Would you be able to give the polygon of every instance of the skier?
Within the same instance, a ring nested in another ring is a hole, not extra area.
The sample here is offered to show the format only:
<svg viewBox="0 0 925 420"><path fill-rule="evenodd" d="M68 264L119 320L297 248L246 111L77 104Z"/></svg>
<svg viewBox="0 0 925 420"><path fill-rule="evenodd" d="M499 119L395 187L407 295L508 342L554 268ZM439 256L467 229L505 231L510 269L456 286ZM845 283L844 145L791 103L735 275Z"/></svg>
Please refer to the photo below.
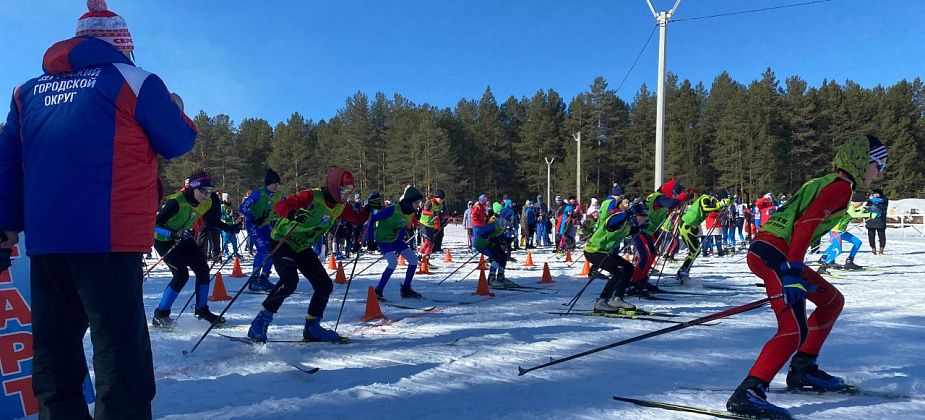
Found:
<svg viewBox="0 0 925 420"><path fill-rule="evenodd" d="M150 419L155 383L151 348L143 299L142 253L150 251L157 200L158 155L170 160L186 154L195 145L196 129L184 112L181 99L170 92L158 76L135 66L132 59L134 47L125 19L109 10L103 0L93 0L78 21L76 36L56 43L45 52L41 74L10 90L8 113L0 138L0 229L8 239L0 241L0 248L8 252L18 241L20 231L28 238L31 321L31 333L25 346L14 344L13 336L5 337L3 355L5 390L2 417L10 417L9 400L18 401L11 373L31 366L31 388L35 398L20 394L44 418L91 418L82 387L87 371L85 348L87 328L91 332L96 389L95 418ZM79 195L79 204L63 211L56 198ZM40 38L45 38L54 24L43 19ZM17 367L13 351L30 357ZM5 319L18 311L4 303ZM5 43L8 47L19 40L10 36Z"/></svg>
<svg viewBox="0 0 925 420"><path fill-rule="evenodd" d="M277 249L270 255L280 279L263 302L263 308L252 321L247 337L259 342L267 342L267 331L275 313L279 310L284 300L294 292L299 281L299 272L308 279L314 290L307 311L302 337L306 341L337 341L341 338L336 332L324 328L320 325L329 296L333 289L333 282L312 247L339 219L345 219L356 225L361 225L366 221L371 210L382 206L382 197L377 193L370 194L365 207L358 213L345 204L353 190L354 178L351 173L341 168L334 168L326 175L324 187L302 191L279 201L272 209L278 218L271 232L271 249Z"/></svg>
<svg viewBox="0 0 925 420"><path fill-rule="evenodd" d="M230 234L238 234L241 225L224 223L221 219L220 201L214 193L211 177L203 170L197 170L192 174L184 187L178 192L167 197L165 202L157 212L154 229L155 249L163 257L173 276L172 280L165 288L152 320L152 326L165 328L173 325L173 321L170 317L171 308L178 295L189 279L188 271L192 269L195 275L195 315L215 325L222 324L226 320L210 311L207 303L210 281L210 271L205 257L194 241L191 229L192 225L201 218L204 222L206 227L219 229Z"/></svg>
<svg viewBox="0 0 925 420"><path fill-rule="evenodd" d="M808 181L776 212L760 230L750 247L747 262L750 270L763 280L769 297L784 296L770 301L778 322L778 331L765 345L745 379L728 400L726 406L729 411L745 415L785 419L791 418L786 410L767 402L766 392L772 379L792 355L786 380L788 388L801 389L810 388L819 392L844 390L846 386L842 378L834 377L819 369L816 361L822 347L844 305L844 296L817 273L802 263L811 240L830 230L844 215L854 190L860 190L878 178L886 163L886 149L876 136L857 135L847 139L838 149L834 161L834 171L825 176ZM805 302L807 298L817 307L807 319Z"/></svg>
<svg viewBox="0 0 925 420"><path fill-rule="evenodd" d="M656 288L648 283L648 274L654 264L656 249L654 238L655 232L659 230L668 219L670 212L680 208L688 198L694 194L693 190L683 192L683 186L675 179L671 179L663 184L658 190L648 195L646 199L648 225L641 229L639 233L633 236L634 246L639 257L632 280L633 288L632 294L645 294L647 290L656 290Z"/></svg>
<svg viewBox="0 0 925 420"><path fill-rule="evenodd" d="M676 275L679 282L683 284L689 279L690 268L697 257L701 246L698 236L700 232L700 226L706 219L711 212L718 212L728 207L731 202L728 191L724 189L715 192L711 195L705 194L695 199L681 218L681 223L678 229L679 235L688 249L688 254L678 271ZM710 237L715 229L711 229L704 234ZM723 255L720 247L720 256Z"/></svg>
<svg viewBox="0 0 925 420"><path fill-rule="evenodd" d="M443 201L445 198L445 191L437 189L425 203L421 209L420 225L420 229L423 239L422 244L418 247L418 251L422 259L428 259L434 250L437 233L442 229L441 221L441 217L444 211Z"/></svg>
<svg viewBox="0 0 925 420"><path fill-rule="evenodd" d="M594 312L614 313L626 310L636 310L635 306L624 301L623 298L633 275L634 266L620 255L621 247L625 237L635 235L646 222L646 209L644 204L637 203L625 211L614 213L605 213L606 217L600 228L595 231L584 248L584 254L587 260L591 265L591 271L602 269L608 272L610 276L599 297L595 300Z"/></svg>
<svg viewBox="0 0 925 420"><path fill-rule="evenodd" d="M474 228L476 250L490 259L490 271L488 279L490 286L494 288L503 288L520 287L517 283L509 280L504 276L506 264L509 258L507 239L505 235L506 227L513 221L514 213L508 208L504 208L501 204L496 202L493 209L493 216L483 225Z"/></svg>
<svg viewBox="0 0 925 420"><path fill-rule="evenodd" d="M415 187L409 187L405 191L398 202L383 208L372 216L367 236L368 241L375 239L378 248L382 253L387 262L387 267L383 272L379 282L375 289L376 295L380 301L387 301L383 294L386 286L397 265L397 256L401 255L408 263L404 281L400 289L400 297L405 298L422 298L422 295L411 288L411 284L418 262L417 256L409 247L405 241L406 233L413 230L417 223L416 214L423 200L423 195Z"/></svg>
<svg viewBox="0 0 925 420"><path fill-rule="evenodd" d="M600 216L598 220L598 226L602 225L607 219L608 215L618 212L625 195L624 188L615 182L612 186L610 195L601 203L600 210Z"/></svg>
<svg viewBox="0 0 925 420"><path fill-rule="evenodd" d="M861 246L862 241L847 231L849 223L855 218L870 219L876 219L878 214L865 212L863 208L860 207L860 203L851 203L847 208L847 212L838 222L829 234L831 242L819 261L820 267L816 270L820 274L826 273L828 268L833 266L837 257L843 252L842 245L842 241L847 241L852 244L852 248L846 261L843 268L849 270L859 270L864 268L854 263L854 259Z"/></svg>
<svg viewBox="0 0 925 420"><path fill-rule="evenodd" d="M251 277L248 283L248 287L251 291L260 292L269 292L275 286L269 279L273 261L268 257L270 248L270 234L276 217L273 213L274 206L283 198L281 193L277 194L281 179L278 173L268 167L265 176L263 188L255 188L247 198L239 207L249 229L248 234L257 251L253 261Z"/></svg>

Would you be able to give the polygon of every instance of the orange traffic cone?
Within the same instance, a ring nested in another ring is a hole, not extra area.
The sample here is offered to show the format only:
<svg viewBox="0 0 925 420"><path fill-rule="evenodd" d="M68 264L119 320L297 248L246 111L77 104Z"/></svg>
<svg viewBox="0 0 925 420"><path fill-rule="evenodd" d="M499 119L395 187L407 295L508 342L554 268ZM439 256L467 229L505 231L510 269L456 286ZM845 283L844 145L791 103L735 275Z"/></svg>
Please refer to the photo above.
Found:
<svg viewBox="0 0 925 420"><path fill-rule="evenodd" d="M445 252L444 262L446 263L450 263L453 262L451 254L449 249L446 249Z"/></svg>
<svg viewBox="0 0 925 420"><path fill-rule="evenodd" d="M337 263L333 254L330 254L329 257L328 266L328 270L336 270L337 268Z"/></svg>
<svg viewBox="0 0 925 420"><path fill-rule="evenodd" d="M337 284L345 284L347 283L346 278L343 267L343 263L338 261L338 265L336 274L334 282Z"/></svg>
<svg viewBox="0 0 925 420"><path fill-rule="evenodd" d="M364 316L360 319L364 322L367 322L371 320L378 319L388 319L382 312L373 286L368 286L368 292L367 301Z"/></svg>
<svg viewBox="0 0 925 420"><path fill-rule="evenodd" d="M525 267L530 267L535 266L535 265L532 258L532 254L529 250L528 252L525 261L523 265Z"/></svg>
<svg viewBox="0 0 925 420"><path fill-rule="evenodd" d="M484 268L483 267L480 271L476 292L473 294L481 296L489 296L493 297L496 295L490 291L487 280Z"/></svg>
<svg viewBox="0 0 925 420"><path fill-rule="evenodd" d="M543 272L541 279L538 283L541 284L546 284L555 283L552 279L548 264L549 263L544 263Z"/></svg>
<svg viewBox="0 0 925 420"><path fill-rule="evenodd" d="M429 259L425 258L421 260L420 264L419 269L416 273L417 274L421 274L423 275L428 274L432 274L429 270L429 265L428 260Z"/></svg>
<svg viewBox="0 0 925 420"><path fill-rule="evenodd" d="M402 266L406 266L407 264L406 260L402 257L404 256L399 255L398 261L398 265Z"/></svg>
<svg viewBox="0 0 925 420"><path fill-rule="evenodd" d="M590 273L590 263L586 260L585 259L582 270L578 273L579 278L580 277L587 277Z"/></svg>
<svg viewBox="0 0 925 420"><path fill-rule="evenodd" d="M215 278L214 284L211 296L207 299L210 301L228 301L232 299L228 294L225 287L222 276L221 272L217 272Z"/></svg>
<svg viewBox="0 0 925 420"><path fill-rule="evenodd" d="M487 269L486 268L484 254L480 254L480 260L478 265L478 269L483 270Z"/></svg>
<svg viewBox="0 0 925 420"><path fill-rule="evenodd" d="M567 251L566 254L565 262L573 262L572 255L571 256L571 251Z"/></svg>
<svg viewBox="0 0 925 420"><path fill-rule="evenodd" d="M239 257L235 257L234 260L233 268L232 273L229 277L236 278L241 278L245 277L245 275L242 270L240 263Z"/></svg>

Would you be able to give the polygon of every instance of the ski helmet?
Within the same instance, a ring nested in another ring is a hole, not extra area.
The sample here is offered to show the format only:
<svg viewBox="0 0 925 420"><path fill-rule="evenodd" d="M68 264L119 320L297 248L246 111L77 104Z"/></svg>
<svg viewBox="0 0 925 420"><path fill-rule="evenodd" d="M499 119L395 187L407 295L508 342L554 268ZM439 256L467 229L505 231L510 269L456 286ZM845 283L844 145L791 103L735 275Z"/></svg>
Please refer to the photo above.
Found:
<svg viewBox="0 0 925 420"><path fill-rule="evenodd" d="M481 194L478 199L478 201L479 201L486 204L488 203L488 198L486 194Z"/></svg>
<svg viewBox="0 0 925 420"><path fill-rule="evenodd" d="M713 194L714 197L720 200L722 200L726 199L729 195L729 191L726 189L717 189Z"/></svg>
<svg viewBox="0 0 925 420"><path fill-rule="evenodd" d="M443 200L446 196L445 192L441 189L437 189L436 191L435 189L433 196L436 198Z"/></svg>
<svg viewBox="0 0 925 420"><path fill-rule="evenodd" d="M338 202L342 203L346 201L344 198L345 195L349 197L349 193L352 192L354 184L354 176L348 171L342 168L335 167L328 174L325 181L325 185L330 195Z"/></svg>

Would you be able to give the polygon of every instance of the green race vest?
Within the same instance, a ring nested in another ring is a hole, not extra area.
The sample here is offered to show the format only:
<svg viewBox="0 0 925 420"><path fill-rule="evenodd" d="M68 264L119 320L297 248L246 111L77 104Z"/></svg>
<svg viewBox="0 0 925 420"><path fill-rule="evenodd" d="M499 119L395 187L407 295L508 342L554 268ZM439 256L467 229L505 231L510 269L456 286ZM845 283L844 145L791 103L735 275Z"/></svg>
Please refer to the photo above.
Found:
<svg viewBox="0 0 925 420"><path fill-rule="evenodd" d="M493 229L488 238L484 238L476 234L475 247L479 249L485 249L489 244L491 239L496 238L504 234L504 230L497 221L492 221L486 227L491 226Z"/></svg>
<svg viewBox="0 0 925 420"><path fill-rule="evenodd" d="M588 241L583 250L592 253L608 253L617 245L621 243L630 232L630 223L628 223L628 219L622 223L621 227L617 231L611 232L606 229L606 221L621 213L617 213L606 216L604 223L594 233Z"/></svg>
<svg viewBox="0 0 925 420"><path fill-rule="evenodd" d="M182 192L177 192L167 197L167 200L172 200L177 202L179 208L176 214L169 219L163 226L175 233L183 230L190 229L195 222L201 217L211 208L212 202L211 197L209 197L198 205L193 207ZM170 241L174 239L158 233L154 233L155 240L164 241Z"/></svg>
<svg viewBox="0 0 925 420"><path fill-rule="evenodd" d="M394 213L387 218L376 222L374 234L375 240L380 243L389 243L398 240L399 230L413 223L414 213L405 215L401 210L400 206L396 203L389 206L395 208Z"/></svg>
<svg viewBox="0 0 925 420"><path fill-rule="evenodd" d="M760 232L766 232L790 242L795 222L803 215L822 189L838 179L838 175L833 173L822 177L813 179L804 183L790 199L772 215L770 219L760 228ZM819 224L814 233L812 239L814 241L820 238L835 226L847 211L843 209L830 215Z"/></svg>
<svg viewBox="0 0 925 420"><path fill-rule="evenodd" d="M435 228L437 220L439 220L439 215L443 212L444 206L443 202L434 206L433 201L434 200L430 200L431 210L434 214L432 215L422 215L420 219L420 224L431 228Z"/></svg>
<svg viewBox="0 0 925 420"><path fill-rule="evenodd" d="M310 215L304 222L298 222L285 218L278 219L271 232L271 238L276 241L280 241L286 236L286 243L296 252L300 252L309 248L325 233L333 226L345 207L344 203L338 203L331 207L326 205L321 189L313 189L313 200L306 209Z"/></svg>
<svg viewBox="0 0 925 420"><path fill-rule="evenodd" d="M650 236L654 236L656 231L668 217L669 212L667 208L662 208L657 210L654 208L656 199L664 195L661 192L657 191L646 197L646 204L648 208L648 216L649 224L643 231Z"/></svg>
<svg viewBox="0 0 925 420"><path fill-rule="evenodd" d="M608 209L610 205L614 200L613 198L605 200L601 203L597 224L595 229L600 230L606 223L606 221L610 213L609 213ZM619 211L618 204L615 208Z"/></svg>
<svg viewBox="0 0 925 420"><path fill-rule="evenodd" d="M846 214L839 220L833 229L833 231L838 232L843 232L847 231L848 226L850 222L854 219L859 218L869 218L871 214L853 206L849 204L846 210Z"/></svg>
<svg viewBox="0 0 925 420"><path fill-rule="evenodd" d="M282 195L281 193L272 193L265 187L258 190L260 195L258 199L253 204L249 209L250 216L255 220L264 219L263 223L256 227L262 227L269 223L275 219L275 213L272 211L274 207L281 199Z"/></svg>
<svg viewBox="0 0 925 420"><path fill-rule="evenodd" d="M688 209L682 217L682 221L689 226L696 227L705 221L709 213L720 210L729 205L729 198L722 200L716 200L714 205L709 204L713 201L712 196L705 194L697 198Z"/></svg>

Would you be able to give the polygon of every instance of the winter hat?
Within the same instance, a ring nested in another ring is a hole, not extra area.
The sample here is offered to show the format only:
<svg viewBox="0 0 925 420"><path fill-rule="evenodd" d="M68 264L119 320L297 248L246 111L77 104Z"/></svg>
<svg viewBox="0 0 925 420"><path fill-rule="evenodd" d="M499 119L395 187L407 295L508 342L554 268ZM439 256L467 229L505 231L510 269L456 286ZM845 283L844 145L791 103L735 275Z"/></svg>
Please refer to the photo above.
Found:
<svg viewBox="0 0 925 420"><path fill-rule="evenodd" d="M724 189L718 189L720 190L716 190L713 194L713 196L720 200L724 200L724 199L728 198L729 194L728 190Z"/></svg>
<svg viewBox="0 0 925 420"><path fill-rule="evenodd" d="M492 205L492 209L496 214L501 212L502 208L503 210L503 205L499 202L494 202Z"/></svg>
<svg viewBox="0 0 925 420"><path fill-rule="evenodd" d="M76 36L88 35L102 40L112 45L117 49L124 52L130 52L134 50L133 42L125 20L120 16L108 10L105 0L87 0L87 6L89 11L79 18L76 32Z"/></svg>
<svg viewBox="0 0 925 420"><path fill-rule="evenodd" d="M265 187L275 183L280 183L281 181L280 175L272 169L268 168L265 175L264 183Z"/></svg>
<svg viewBox="0 0 925 420"><path fill-rule="evenodd" d="M477 200L483 203L487 203L488 202L488 198L486 194L481 194Z"/></svg>
<svg viewBox="0 0 925 420"><path fill-rule="evenodd" d="M433 196L442 200L442 198L443 200L446 196L445 192L442 189L438 189L434 192Z"/></svg>
<svg viewBox="0 0 925 420"><path fill-rule="evenodd" d="M199 169L194 172L188 179L187 185L192 189L205 188L209 187L213 187L212 182L212 178L205 170Z"/></svg>
<svg viewBox="0 0 925 420"><path fill-rule="evenodd" d="M864 178L867 164L877 162L879 171L885 167L887 152L885 147L880 140L872 136L859 134L846 139L837 150L834 162L834 168L842 170L848 173L853 179L855 189L865 189Z"/></svg>
<svg viewBox="0 0 925 420"><path fill-rule="evenodd" d="M624 196L625 194L623 187L616 183L614 183L612 187L611 194L613 196Z"/></svg>
<svg viewBox="0 0 925 420"><path fill-rule="evenodd" d="M338 202L343 202L342 194L340 192L340 188L349 186L352 190L354 183L354 176L348 171L342 168L333 168L326 177L325 185L330 195Z"/></svg>
<svg viewBox="0 0 925 420"><path fill-rule="evenodd" d="M562 199L561 195L556 195L555 197L555 201L557 202L561 202L562 200Z"/></svg>

